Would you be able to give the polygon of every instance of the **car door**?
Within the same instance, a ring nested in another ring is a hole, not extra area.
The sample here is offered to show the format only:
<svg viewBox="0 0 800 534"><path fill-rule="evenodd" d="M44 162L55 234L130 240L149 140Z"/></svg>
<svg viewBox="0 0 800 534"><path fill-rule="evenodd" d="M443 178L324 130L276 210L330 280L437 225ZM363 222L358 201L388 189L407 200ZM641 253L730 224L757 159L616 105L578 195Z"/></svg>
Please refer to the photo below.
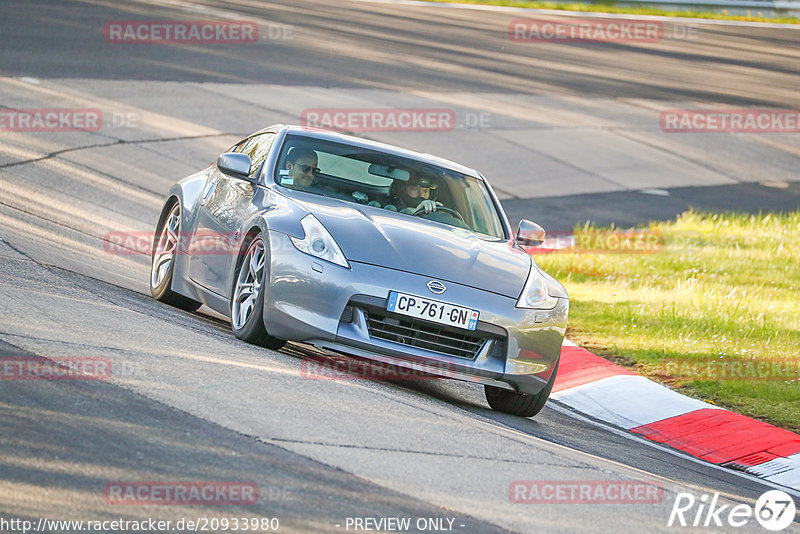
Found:
<svg viewBox="0 0 800 534"><path fill-rule="evenodd" d="M190 249L191 258L189 276L196 283L213 292L228 298L231 294L230 275L241 237L241 224L258 209L252 202L256 186L244 179L226 175L214 166L211 171L200 201L192 243ZM248 154L251 159L251 178L255 178L268 154L275 137L275 133L263 133L252 136L238 145L233 151Z"/></svg>

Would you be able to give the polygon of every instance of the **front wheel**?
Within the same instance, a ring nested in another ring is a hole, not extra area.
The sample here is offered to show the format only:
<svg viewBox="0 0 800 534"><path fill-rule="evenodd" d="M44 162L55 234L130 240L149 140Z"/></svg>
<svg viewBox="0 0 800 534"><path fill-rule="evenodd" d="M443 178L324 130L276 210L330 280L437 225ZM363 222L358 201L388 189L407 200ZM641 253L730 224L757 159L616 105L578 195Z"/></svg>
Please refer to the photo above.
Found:
<svg viewBox="0 0 800 534"><path fill-rule="evenodd" d="M550 395L556 377L558 366L558 361L554 367L550 378L544 388L537 394L529 394L507 390L495 386L485 385L485 396L491 408L496 411L524 417L532 417L539 413L544 406Z"/></svg>
<svg viewBox="0 0 800 534"><path fill-rule="evenodd" d="M231 320L233 333L238 338L250 343L276 350L284 345L285 341L272 337L265 331L263 314L265 293L268 289L266 284L268 269L267 254L262 236L258 233L250 241L237 271L234 284L234 289L231 304Z"/></svg>
<svg viewBox="0 0 800 534"><path fill-rule="evenodd" d="M180 253L181 239L181 209L179 201L175 201L167 215L160 223L156 230L152 253L150 287L152 296L157 300L190 312L198 309L202 303L189 298L172 291L171 287L176 257Z"/></svg>

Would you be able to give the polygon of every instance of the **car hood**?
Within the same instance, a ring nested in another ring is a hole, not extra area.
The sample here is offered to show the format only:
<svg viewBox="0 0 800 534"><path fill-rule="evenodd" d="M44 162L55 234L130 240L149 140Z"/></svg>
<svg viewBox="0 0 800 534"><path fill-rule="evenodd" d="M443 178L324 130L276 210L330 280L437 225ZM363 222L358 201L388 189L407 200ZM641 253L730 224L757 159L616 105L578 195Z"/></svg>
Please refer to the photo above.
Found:
<svg viewBox="0 0 800 534"><path fill-rule="evenodd" d="M531 268L531 258L527 253L511 246L508 241L483 239L469 231L372 207L326 199L321 202L308 203L301 202L308 211L313 213L334 237L348 260L390 268L477 288L516 299L520 294Z"/></svg>

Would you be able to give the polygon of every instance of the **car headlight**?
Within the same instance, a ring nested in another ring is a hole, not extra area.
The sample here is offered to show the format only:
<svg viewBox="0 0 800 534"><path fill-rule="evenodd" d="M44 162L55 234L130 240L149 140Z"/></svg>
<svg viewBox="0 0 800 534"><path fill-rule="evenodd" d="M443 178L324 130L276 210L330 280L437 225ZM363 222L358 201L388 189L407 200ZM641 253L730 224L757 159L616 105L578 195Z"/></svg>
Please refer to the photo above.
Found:
<svg viewBox="0 0 800 534"><path fill-rule="evenodd" d="M517 308L534 309L552 309L557 303L557 298L549 295L547 284L545 279L535 266L532 266L526 283L516 305Z"/></svg>
<svg viewBox="0 0 800 534"><path fill-rule="evenodd" d="M337 243L327 230L313 214L308 214L300 221L305 233L304 238L300 238L289 236L295 247L302 252L344 267L350 268L349 264Z"/></svg>

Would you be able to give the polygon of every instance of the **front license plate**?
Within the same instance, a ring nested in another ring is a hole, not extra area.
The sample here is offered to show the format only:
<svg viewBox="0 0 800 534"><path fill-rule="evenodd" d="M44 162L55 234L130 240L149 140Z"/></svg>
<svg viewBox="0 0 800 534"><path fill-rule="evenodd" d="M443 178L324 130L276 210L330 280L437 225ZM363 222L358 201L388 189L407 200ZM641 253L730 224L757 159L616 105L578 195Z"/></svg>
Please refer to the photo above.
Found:
<svg viewBox="0 0 800 534"><path fill-rule="evenodd" d="M437 323L475 331L479 316L479 311L414 295L407 294L394 291L390 291L386 309L388 311Z"/></svg>

